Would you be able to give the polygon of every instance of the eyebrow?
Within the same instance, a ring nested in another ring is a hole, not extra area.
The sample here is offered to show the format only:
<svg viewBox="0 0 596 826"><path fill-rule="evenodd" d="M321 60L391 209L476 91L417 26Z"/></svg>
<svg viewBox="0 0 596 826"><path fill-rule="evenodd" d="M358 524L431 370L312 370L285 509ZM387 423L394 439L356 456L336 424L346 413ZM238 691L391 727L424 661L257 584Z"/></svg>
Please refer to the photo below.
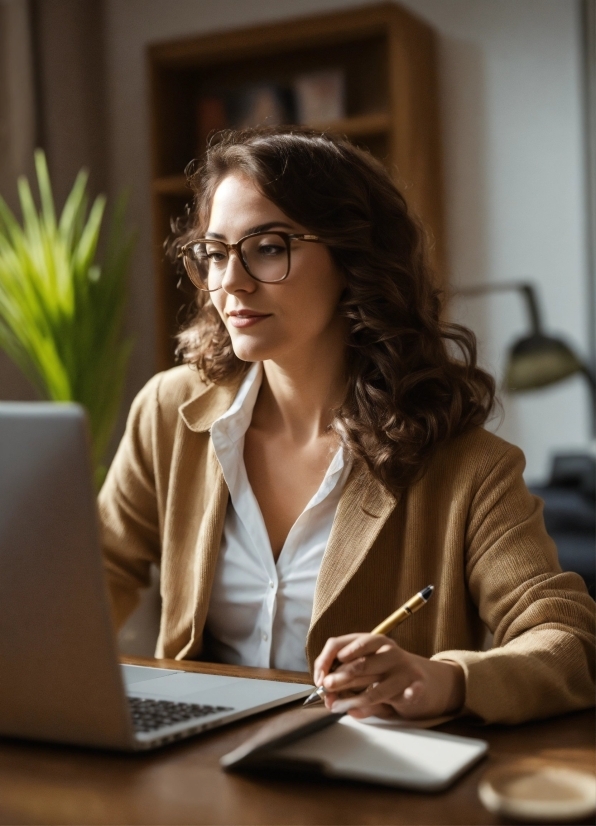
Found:
<svg viewBox="0 0 596 826"><path fill-rule="evenodd" d="M294 229L291 224L279 221L274 221L272 222L266 223L249 227L245 232L243 237L254 233L265 232L271 229L283 227L289 229ZM219 233L207 230L206 237L210 237L214 239L225 241L225 236Z"/></svg>

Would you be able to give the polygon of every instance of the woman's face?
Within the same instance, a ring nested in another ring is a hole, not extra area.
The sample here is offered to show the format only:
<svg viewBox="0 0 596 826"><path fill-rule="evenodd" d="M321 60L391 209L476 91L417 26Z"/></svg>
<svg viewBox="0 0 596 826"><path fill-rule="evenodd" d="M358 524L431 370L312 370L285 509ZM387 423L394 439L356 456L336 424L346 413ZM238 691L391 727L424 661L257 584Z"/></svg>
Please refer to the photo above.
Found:
<svg viewBox="0 0 596 826"><path fill-rule="evenodd" d="M324 353L326 348L343 345L344 322L337 312L338 301L345 285L344 279L324 244L291 240L291 265L288 277L277 283L258 282L248 274L234 251L230 256L221 289L211 293L211 298L230 335L235 354L243 361L261 361L272 360L278 363ZM282 210L260 192L250 178L236 172L224 178L215 191L206 235L232 244L251 233L262 229L290 233L307 233L308 229L288 218Z"/></svg>

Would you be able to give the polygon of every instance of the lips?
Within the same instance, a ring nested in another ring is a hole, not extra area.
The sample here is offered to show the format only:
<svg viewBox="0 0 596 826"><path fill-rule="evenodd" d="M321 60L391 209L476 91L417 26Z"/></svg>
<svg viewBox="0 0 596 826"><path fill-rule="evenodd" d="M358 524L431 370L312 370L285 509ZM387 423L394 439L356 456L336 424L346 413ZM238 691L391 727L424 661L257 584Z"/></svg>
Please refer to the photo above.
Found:
<svg viewBox="0 0 596 826"><path fill-rule="evenodd" d="M246 328L257 324L270 317L271 315L247 309L240 310L233 310L228 313L231 325L236 328Z"/></svg>
<svg viewBox="0 0 596 826"><path fill-rule="evenodd" d="M268 314L262 313L255 310L247 309L241 309L239 310L232 310L228 312L228 315L234 317L256 317L270 315Z"/></svg>

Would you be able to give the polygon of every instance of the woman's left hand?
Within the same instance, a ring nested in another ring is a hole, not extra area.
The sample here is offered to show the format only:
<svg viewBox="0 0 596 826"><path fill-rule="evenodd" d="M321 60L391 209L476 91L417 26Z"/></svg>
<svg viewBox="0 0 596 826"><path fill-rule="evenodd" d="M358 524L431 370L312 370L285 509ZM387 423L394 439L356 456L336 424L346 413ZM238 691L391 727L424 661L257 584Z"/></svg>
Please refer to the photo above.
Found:
<svg viewBox="0 0 596 826"><path fill-rule="evenodd" d="M346 712L354 718L399 716L408 719L418 719L440 716L458 711L463 705L465 697L465 681L463 669L453 661L435 661L407 652L386 636L360 633L346 635L328 640L314 665L314 681L317 686L323 685L326 691L325 705L334 712ZM342 664L332 673L328 673L335 659ZM359 692L353 695L344 693Z"/></svg>

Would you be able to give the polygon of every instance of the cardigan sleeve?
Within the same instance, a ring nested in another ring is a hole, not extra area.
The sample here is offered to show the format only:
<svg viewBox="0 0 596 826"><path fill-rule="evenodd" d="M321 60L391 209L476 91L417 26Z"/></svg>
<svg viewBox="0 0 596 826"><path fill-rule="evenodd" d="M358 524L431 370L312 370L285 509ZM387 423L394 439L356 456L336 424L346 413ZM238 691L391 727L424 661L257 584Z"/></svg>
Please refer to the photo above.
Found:
<svg viewBox="0 0 596 826"><path fill-rule="evenodd" d="M118 629L139 603L139 589L149 587L151 565L160 563L160 535L153 453L158 403L157 396L160 379L159 373L138 394L131 407L125 432L98 498L99 515L105 568L114 624Z"/></svg>
<svg viewBox="0 0 596 826"><path fill-rule="evenodd" d="M469 590L482 619L493 635L493 648L488 651L443 651L432 658L455 661L462 667L466 678L465 710L487 723L516 723L594 706L594 603L578 574L561 572L554 542L546 532L542 515L542 502L528 491L522 476L525 463L522 451L510 445L478 487L470 509L466 540L466 577Z"/></svg>

